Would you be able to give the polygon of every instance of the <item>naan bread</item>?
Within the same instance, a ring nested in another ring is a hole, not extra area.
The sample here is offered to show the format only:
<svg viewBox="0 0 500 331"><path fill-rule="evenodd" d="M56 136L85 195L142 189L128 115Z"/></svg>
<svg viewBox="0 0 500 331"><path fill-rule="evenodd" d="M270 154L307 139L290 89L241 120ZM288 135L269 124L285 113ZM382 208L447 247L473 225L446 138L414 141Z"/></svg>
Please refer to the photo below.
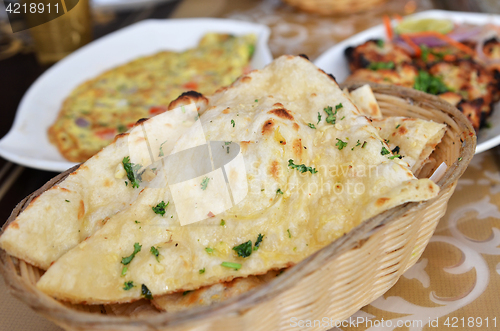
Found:
<svg viewBox="0 0 500 331"><path fill-rule="evenodd" d="M266 275L258 276L250 276L246 278L236 278L229 282L215 284L213 285L204 287L194 291L182 292L175 293L158 297L153 300L154 306L162 311L175 312L184 310L198 306L206 306L232 298L244 293L260 285L270 281L281 273L283 271L277 271L271 270Z"/></svg>
<svg viewBox="0 0 500 331"><path fill-rule="evenodd" d="M236 171L228 171L229 182L236 179L248 181L248 195L239 203L227 210L200 222L185 226L180 226L178 206L173 200L174 189L162 184L163 176L156 176L128 207L111 216L106 223L91 236L59 258L42 277L36 287L59 299L77 303L95 304L134 301L149 291L155 296L182 291L192 290L241 277L264 274L271 270L293 265L343 235L368 218L406 202L427 200L437 195L440 188L428 179L416 179L403 161L394 158L375 127L363 116L356 115L354 106L333 79L302 57L282 56L265 68L242 77L231 86L220 90L207 100L200 95L185 95L171 105L171 109L197 101L200 108L200 119L207 140L239 143L246 170L246 178L233 178L241 175ZM203 190L204 175L192 181L192 209L205 202L216 203L213 184L217 175L216 170L206 175L210 180ZM251 240L254 245L260 233L264 236L260 246L247 257L239 257L233 248ZM126 135L105 149L106 153L117 153L121 158L127 148L121 143ZM161 202L169 202L163 217L151 210ZM192 137L189 132L178 138L177 146L189 145ZM123 258L131 255L141 247L124 271ZM142 124L153 123L155 117ZM118 200L122 197L118 193L113 198ZM153 246L159 254L153 254Z"/></svg>
<svg viewBox="0 0 500 331"><path fill-rule="evenodd" d="M35 266L46 269L62 255L88 237L105 224L109 217L126 208L137 198L140 190L132 190L125 184L125 180L115 178L116 168L123 158L128 155L127 139L117 139L112 148L105 149L82 165L62 182L35 198L25 210L8 226L0 237L0 247L9 252L13 256L24 260Z"/></svg>
<svg viewBox="0 0 500 331"><path fill-rule="evenodd" d="M350 92L350 98L360 111L369 117L381 119L383 117L380 109L374 94L370 86L367 84Z"/></svg>
<svg viewBox="0 0 500 331"><path fill-rule="evenodd" d="M380 130L379 135L388 142L389 147L393 150L398 147L403 161L407 162L411 170L414 172L421 167L424 162L430 155L445 134L446 129L446 125L430 121L415 118L397 117L390 117L382 119L373 119L372 124Z"/></svg>

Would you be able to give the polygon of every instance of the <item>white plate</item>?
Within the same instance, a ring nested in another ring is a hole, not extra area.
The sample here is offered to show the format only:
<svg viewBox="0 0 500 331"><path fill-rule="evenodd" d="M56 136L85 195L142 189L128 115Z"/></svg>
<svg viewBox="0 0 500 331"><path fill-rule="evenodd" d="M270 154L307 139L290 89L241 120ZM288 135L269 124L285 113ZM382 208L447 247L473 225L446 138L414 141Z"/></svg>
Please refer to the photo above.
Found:
<svg viewBox="0 0 500 331"><path fill-rule="evenodd" d="M370 39L377 38L385 38L385 29L382 24L366 30L347 39L327 50L314 61L317 66L325 71L334 75L338 82L342 82L348 77L350 73L347 60L344 55L344 50L350 46L356 46ZM431 10L418 13L410 16L414 18L440 18L449 19L458 23L469 23L479 25L483 25L489 23L500 25L500 16L487 14L475 13L456 12L437 10ZM487 121L490 125L490 128L479 129L476 151L478 153L485 151L500 144L500 101L494 105L493 115L489 117Z"/></svg>
<svg viewBox="0 0 500 331"><path fill-rule="evenodd" d="M76 164L64 159L55 146L48 141L47 130L56 119L63 101L75 87L109 69L132 60L138 57L155 53L162 50L180 51L196 46L200 38L208 32L232 33L238 35L254 33L258 39L251 65L252 69L261 69L273 60L267 45L270 31L266 26L247 22L222 19L171 19L167 20L146 20L125 28L101 38L81 48L49 69L31 86L23 97L17 111L13 126L5 137L0 140L0 155L6 159L30 167L44 170L59 171L65 170Z"/></svg>
<svg viewBox="0 0 500 331"><path fill-rule="evenodd" d="M91 0L91 4L94 9L116 11L137 9L141 8L145 8L149 6L158 5L162 3L174 1L175 0Z"/></svg>

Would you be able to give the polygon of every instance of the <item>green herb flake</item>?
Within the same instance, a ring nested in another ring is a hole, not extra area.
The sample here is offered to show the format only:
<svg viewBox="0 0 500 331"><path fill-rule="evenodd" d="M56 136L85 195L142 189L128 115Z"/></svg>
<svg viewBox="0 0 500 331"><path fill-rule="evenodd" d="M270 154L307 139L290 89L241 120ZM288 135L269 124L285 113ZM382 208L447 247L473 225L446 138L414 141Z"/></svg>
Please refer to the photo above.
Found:
<svg viewBox="0 0 500 331"><path fill-rule="evenodd" d="M231 121L231 123L234 129L235 125L235 122L232 118Z"/></svg>
<svg viewBox="0 0 500 331"><path fill-rule="evenodd" d="M277 189L276 194L282 194L283 196L284 193L279 187L278 190Z"/></svg>
<svg viewBox="0 0 500 331"><path fill-rule="evenodd" d="M122 277L125 276L128 270L128 267L124 266L122 269L121 274Z"/></svg>
<svg viewBox="0 0 500 331"><path fill-rule="evenodd" d="M346 119L345 118L345 116L343 116L340 120Z"/></svg>
<svg viewBox="0 0 500 331"><path fill-rule="evenodd" d="M397 146L395 148L390 151L394 154L399 154L400 150L400 148L401 147Z"/></svg>
<svg viewBox="0 0 500 331"><path fill-rule="evenodd" d="M64 200L69 203L71 201L69 200Z"/></svg>
<svg viewBox="0 0 500 331"><path fill-rule="evenodd" d="M395 67L395 66L394 62L390 61L391 62L371 62L368 66L367 68L374 71L382 69L394 69Z"/></svg>
<svg viewBox="0 0 500 331"><path fill-rule="evenodd" d="M169 202L165 203L166 202L162 201L159 203L154 207L152 207L152 210L157 214L161 215L162 217L164 216L166 211L165 211L169 204Z"/></svg>
<svg viewBox="0 0 500 331"><path fill-rule="evenodd" d="M142 245L141 245L138 243L134 243L134 249L133 253L129 256L127 257L123 257L121 261L121 262L123 265L127 265L130 263L137 253L141 251Z"/></svg>
<svg viewBox="0 0 500 331"><path fill-rule="evenodd" d="M341 139L337 138L336 137L337 141L337 142L335 146L337 146L339 150L341 150L345 147L346 147L348 143L347 142L343 142Z"/></svg>
<svg viewBox="0 0 500 331"><path fill-rule="evenodd" d="M308 126L313 129L316 129L315 125L311 123L308 123Z"/></svg>
<svg viewBox="0 0 500 331"><path fill-rule="evenodd" d="M258 102L258 99L255 99L255 102Z"/></svg>
<svg viewBox="0 0 500 331"><path fill-rule="evenodd" d="M160 254L158 249L153 246L151 246L150 251L152 255L154 255L158 263L159 261L160 263L159 259L159 256Z"/></svg>
<svg viewBox="0 0 500 331"><path fill-rule="evenodd" d="M232 262L223 262L222 261L221 266L229 268L236 270L239 270L242 266L241 264Z"/></svg>
<svg viewBox="0 0 500 331"><path fill-rule="evenodd" d="M187 290L189 291L184 291L183 293L183 297L184 296L194 291L190 290Z"/></svg>
<svg viewBox="0 0 500 331"><path fill-rule="evenodd" d="M361 147L362 148L364 148L366 146L367 142L365 140Z"/></svg>
<svg viewBox="0 0 500 331"><path fill-rule="evenodd" d="M401 125L402 124L398 124L396 127L397 130Z"/></svg>
<svg viewBox="0 0 500 331"><path fill-rule="evenodd" d="M225 145L227 145L231 144L231 141L227 142L225 142Z"/></svg>
<svg viewBox="0 0 500 331"><path fill-rule="evenodd" d="M436 95L444 93L449 91L449 89L443 82L439 77L432 76L427 71L419 70L418 74L415 80L413 88L424 92Z"/></svg>
<svg viewBox="0 0 500 331"><path fill-rule="evenodd" d="M134 286L133 281L126 281L128 282L124 282L124 285L123 290L127 291L133 288Z"/></svg>
<svg viewBox="0 0 500 331"><path fill-rule="evenodd" d="M160 145L159 149L159 153L158 157L163 157L164 155L163 148L163 144L164 144L169 140L167 140L161 144Z"/></svg>
<svg viewBox="0 0 500 331"><path fill-rule="evenodd" d="M460 162L464 159L461 157L460 156L457 160L459 161L457 162Z"/></svg>
<svg viewBox="0 0 500 331"><path fill-rule="evenodd" d="M249 50L249 57L251 58L253 55L255 51L255 46L252 44L251 44L248 46Z"/></svg>
<svg viewBox="0 0 500 331"><path fill-rule="evenodd" d="M133 221L137 224L141 223L137 220Z"/></svg>
<svg viewBox="0 0 500 331"><path fill-rule="evenodd" d="M224 220L225 219L221 219L220 226L224 226L226 224Z"/></svg>
<svg viewBox="0 0 500 331"><path fill-rule="evenodd" d="M388 150L387 149L384 145L381 150L381 155L385 155L390 154L390 151Z"/></svg>
<svg viewBox="0 0 500 331"><path fill-rule="evenodd" d="M300 165L295 165L293 159L289 159L289 163L288 166L299 171L299 172L304 173L308 171L312 173L313 174L319 172L314 168L305 166L304 164Z"/></svg>
<svg viewBox="0 0 500 331"><path fill-rule="evenodd" d="M252 252L252 241L250 240L237 246L233 247L233 251L234 250L237 252L238 256L245 258L250 256Z"/></svg>
<svg viewBox="0 0 500 331"><path fill-rule="evenodd" d="M212 254L214 251L214 249L207 247L206 246L205 250L208 254Z"/></svg>
<svg viewBox="0 0 500 331"><path fill-rule="evenodd" d="M319 124L321 120L322 117L319 111L318 113L318 120L317 124Z"/></svg>
<svg viewBox="0 0 500 331"><path fill-rule="evenodd" d="M288 235L290 239L292 237L289 229L287 229Z"/></svg>
<svg viewBox="0 0 500 331"><path fill-rule="evenodd" d="M199 274L204 274L205 272L205 268L199 270Z"/></svg>
<svg viewBox="0 0 500 331"><path fill-rule="evenodd" d="M376 42L378 47L381 48L383 48L385 43L384 40L380 39L379 38Z"/></svg>
<svg viewBox="0 0 500 331"><path fill-rule="evenodd" d="M141 177L142 173L138 175L137 171L142 167L138 164L134 164L130 162L130 157L128 156L123 158L122 162L124 169L127 173L127 177L132 184L133 189L134 188L139 188L139 184L142 179Z"/></svg>
<svg viewBox="0 0 500 331"><path fill-rule="evenodd" d="M209 179L210 178L207 177L203 178L203 179L201 183L201 188L202 190L206 190L206 189L208 185Z"/></svg>
<svg viewBox="0 0 500 331"><path fill-rule="evenodd" d="M146 285L142 284L141 287L141 292L142 296L146 298L147 299L152 300L153 298L151 291L148 289Z"/></svg>
<svg viewBox="0 0 500 331"><path fill-rule="evenodd" d="M389 159L392 159L390 160L397 158L402 159L402 156L398 154L396 154L389 157Z"/></svg>
<svg viewBox="0 0 500 331"><path fill-rule="evenodd" d="M253 249L255 251L259 248L260 244L261 244L264 237L265 236L259 233Z"/></svg>
<svg viewBox="0 0 500 331"><path fill-rule="evenodd" d="M332 107L328 106L329 107L324 108L324 110L327 114L326 122L330 124L335 124L336 120L337 109L334 114Z"/></svg>

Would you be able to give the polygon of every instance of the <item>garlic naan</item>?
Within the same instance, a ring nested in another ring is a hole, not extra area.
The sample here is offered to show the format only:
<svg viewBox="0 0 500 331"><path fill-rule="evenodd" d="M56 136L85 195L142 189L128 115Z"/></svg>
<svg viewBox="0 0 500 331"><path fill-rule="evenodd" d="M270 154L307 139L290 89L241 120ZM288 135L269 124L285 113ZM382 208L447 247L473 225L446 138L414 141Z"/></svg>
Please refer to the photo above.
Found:
<svg viewBox="0 0 500 331"><path fill-rule="evenodd" d="M264 274L271 270L293 265L343 235L368 218L406 202L427 200L437 195L440 188L428 179L416 179L403 161L394 157L374 126L363 116L357 116L355 107L332 78L302 57L282 56L262 70L252 72L206 99L200 95L185 95L171 104L170 109L194 102L200 107L200 119L206 140L239 143L246 171L243 180L248 181L248 194L240 203L203 221L185 226L180 226L178 209L169 186L159 184L164 177L156 176L146 187L134 188L130 185L125 189L140 192L130 205L111 216L95 233L62 256L50 267L37 284L39 289L59 299L77 303L95 304L132 301L140 298L196 289L237 278ZM205 201L214 201L215 171L193 181L192 208ZM128 149L123 142L128 136L124 135L97 155L96 162L106 163L108 168L115 168ZM132 193L117 192L112 199L118 201ZM227 175L230 183L242 173L229 171ZM47 222L42 208L39 212L40 227ZM189 145L190 137L187 133L177 140ZM102 153L117 154L116 158L100 159ZM109 174L109 180L124 183ZM158 208L163 202L163 216ZM16 229L8 227L5 234ZM17 220L20 228L24 220ZM260 240L257 250L254 244Z"/></svg>

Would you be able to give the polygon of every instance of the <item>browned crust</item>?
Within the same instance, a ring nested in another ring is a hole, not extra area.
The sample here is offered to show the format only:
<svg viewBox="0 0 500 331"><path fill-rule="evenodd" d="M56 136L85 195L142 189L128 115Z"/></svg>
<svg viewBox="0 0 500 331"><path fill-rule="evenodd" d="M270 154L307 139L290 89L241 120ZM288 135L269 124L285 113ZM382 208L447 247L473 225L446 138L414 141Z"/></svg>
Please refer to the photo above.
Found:
<svg viewBox="0 0 500 331"><path fill-rule="evenodd" d="M285 109L281 103L278 103L273 106L280 108L273 109L268 112L269 114L273 114L280 118L290 120L294 120L294 118L292 114L287 110Z"/></svg>
<svg viewBox="0 0 500 331"><path fill-rule="evenodd" d="M199 93L195 91L189 91L182 94L176 99L171 102L168 107L168 110L170 110L186 105L190 104L194 102L198 105L203 104L207 105L208 103L208 99L200 93Z"/></svg>

